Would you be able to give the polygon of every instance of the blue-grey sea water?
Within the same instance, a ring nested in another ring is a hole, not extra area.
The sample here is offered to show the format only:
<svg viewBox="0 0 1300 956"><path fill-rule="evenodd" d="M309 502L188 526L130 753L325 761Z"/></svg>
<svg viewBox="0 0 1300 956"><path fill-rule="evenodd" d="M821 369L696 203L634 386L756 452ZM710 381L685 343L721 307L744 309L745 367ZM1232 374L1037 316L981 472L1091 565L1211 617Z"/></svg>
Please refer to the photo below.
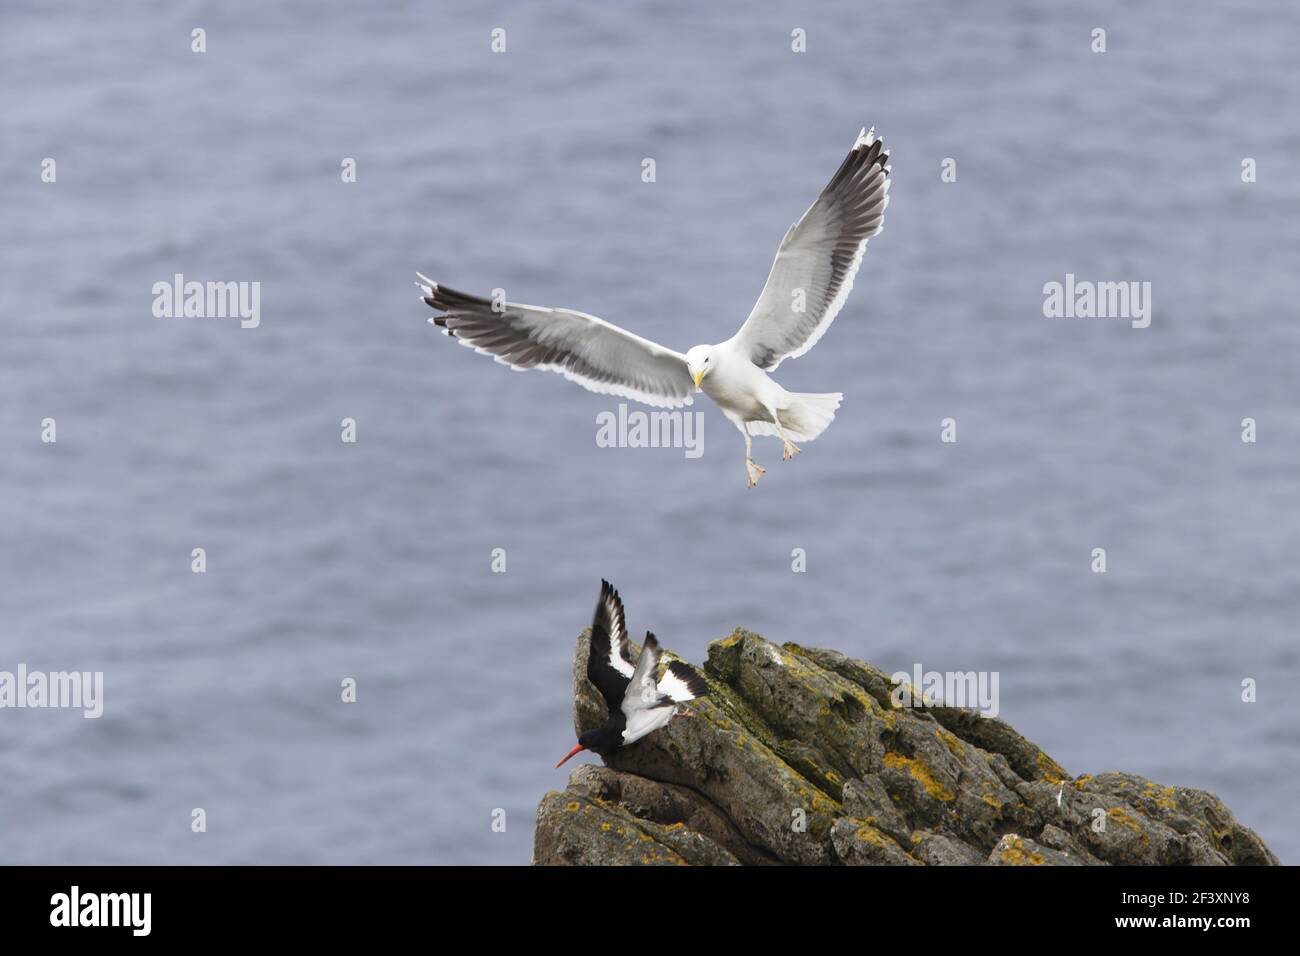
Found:
<svg viewBox="0 0 1300 956"><path fill-rule="evenodd" d="M799 2L116 4L7 0L0 12L0 669L104 671L104 717L64 710L0 709L0 860L13 863L527 863L537 800L567 777L552 764L572 746L570 655L604 576L622 589L634 635L649 629L691 661L734 627L845 652L893 670L997 670L1001 715L1075 774L1120 769L1216 792L1287 861L1299 860L1300 576L1300 182L1297 178L1300 12L1293 4ZM751 309L781 236L831 176L862 126L875 125L893 152L892 202L844 309L821 343L775 376L789 389L846 393L834 425L788 464L773 438L755 442L766 477L746 492L741 437L703 400L705 452L597 447L595 417L618 403L543 373L516 374L436 334L411 282L417 269L460 289L591 312L678 349L729 337ZM1043 285L1066 277L1152 282L1152 323L1044 317ZM260 324L153 316L153 283L185 278L261 283ZM339 701L343 678L357 681L357 703ZM192 549L206 549L207 573L191 573ZM356 419L357 442L340 441L342 419ZM1091 572L1095 547L1106 548L1107 573ZM207 832L191 832L192 809L206 810ZM938 440L950 416L958 441Z"/></svg>

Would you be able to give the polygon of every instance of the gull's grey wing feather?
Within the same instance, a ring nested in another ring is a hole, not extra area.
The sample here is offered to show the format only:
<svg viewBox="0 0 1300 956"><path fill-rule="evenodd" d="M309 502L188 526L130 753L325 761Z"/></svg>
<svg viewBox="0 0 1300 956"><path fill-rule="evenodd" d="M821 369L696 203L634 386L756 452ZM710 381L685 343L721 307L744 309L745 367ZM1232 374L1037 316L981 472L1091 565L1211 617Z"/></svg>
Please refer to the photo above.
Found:
<svg viewBox="0 0 1300 956"><path fill-rule="evenodd" d="M865 129L831 181L801 219L788 230L781 244L762 293L746 321L730 342L759 367L772 372L786 357L798 357L815 345L839 312L850 290L868 240L880 232L888 200L889 156L881 140ZM802 312L797 307L796 292L802 290Z"/></svg>
<svg viewBox="0 0 1300 956"><path fill-rule="evenodd" d="M497 303L451 289L420 276L424 302L440 314L431 321L464 344L516 369L543 369L555 371L595 392L623 397L659 407L678 407L692 404L693 384L684 355L636 335L595 316L570 310L545 308L516 303Z"/></svg>

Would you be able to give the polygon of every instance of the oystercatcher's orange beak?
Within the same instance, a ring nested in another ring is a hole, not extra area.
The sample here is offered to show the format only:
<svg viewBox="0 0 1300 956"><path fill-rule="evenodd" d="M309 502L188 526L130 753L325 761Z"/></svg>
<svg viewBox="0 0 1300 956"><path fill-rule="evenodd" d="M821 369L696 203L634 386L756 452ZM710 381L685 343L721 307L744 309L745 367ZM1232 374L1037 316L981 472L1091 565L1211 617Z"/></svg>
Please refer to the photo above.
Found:
<svg viewBox="0 0 1300 956"><path fill-rule="evenodd" d="M571 758L586 748L582 745L578 744L560 761L556 764L556 768L560 767Z"/></svg>

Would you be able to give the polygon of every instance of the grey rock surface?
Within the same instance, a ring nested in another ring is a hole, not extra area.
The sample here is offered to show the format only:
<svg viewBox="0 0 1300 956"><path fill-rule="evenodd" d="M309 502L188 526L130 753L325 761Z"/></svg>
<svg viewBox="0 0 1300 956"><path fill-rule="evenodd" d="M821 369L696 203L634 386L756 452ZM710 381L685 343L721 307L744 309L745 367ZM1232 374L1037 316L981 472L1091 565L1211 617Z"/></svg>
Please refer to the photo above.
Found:
<svg viewBox="0 0 1300 956"><path fill-rule="evenodd" d="M892 699L895 684L887 673L831 650L774 644L751 632L739 630L711 644L703 670L711 694L691 705L695 717L678 719L635 744L601 755L607 766L580 765L571 772L565 791L548 793L539 805L534 844L535 865L673 864L678 865L992 865L1277 864L1277 857L1211 793L1162 785L1122 772L1074 777L1007 723L948 706L898 707ZM587 635L578 639L574 663L575 732L581 733L605 720L604 702L586 679Z"/></svg>

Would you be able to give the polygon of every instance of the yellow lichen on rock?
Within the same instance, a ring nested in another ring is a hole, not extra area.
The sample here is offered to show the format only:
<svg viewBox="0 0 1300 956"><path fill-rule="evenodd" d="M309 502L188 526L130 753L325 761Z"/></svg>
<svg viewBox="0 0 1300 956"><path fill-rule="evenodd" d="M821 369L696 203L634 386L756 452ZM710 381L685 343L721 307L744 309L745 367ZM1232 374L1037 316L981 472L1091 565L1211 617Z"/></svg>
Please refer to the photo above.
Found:
<svg viewBox="0 0 1300 956"><path fill-rule="evenodd" d="M883 762L886 767L893 768L901 768L907 770L913 778L920 782L928 794L935 799L946 802L951 802L956 798L951 790L935 779L929 768L921 762L890 750L884 755Z"/></svg>
<svg viewBox="0 0 1300 956"><path fill-rule="evenodd" d="M964 756L964 746L961 740L951 732L940 727L936 729L935 733L937 737L955 756L960 757Z"/></svg>
<svg viewBox="0 0 1300 956"><path fill-rule="evenodd" d="M1059 784L1065 782L1068 778L1066 771L1043 751L1039 750L1037 758L1038 765L1044 780L1052 784Z"/></svg>
<svg viewBox="0 0 1300 956"><path fill-rule="evenodd" d="M1026 850L1023 843L1019 837L1013 836L1009 839L1004 839L1005 844L1000 855L1002 862L1012 865L1042 865L1045 859L1041 854Z"/></svg>

